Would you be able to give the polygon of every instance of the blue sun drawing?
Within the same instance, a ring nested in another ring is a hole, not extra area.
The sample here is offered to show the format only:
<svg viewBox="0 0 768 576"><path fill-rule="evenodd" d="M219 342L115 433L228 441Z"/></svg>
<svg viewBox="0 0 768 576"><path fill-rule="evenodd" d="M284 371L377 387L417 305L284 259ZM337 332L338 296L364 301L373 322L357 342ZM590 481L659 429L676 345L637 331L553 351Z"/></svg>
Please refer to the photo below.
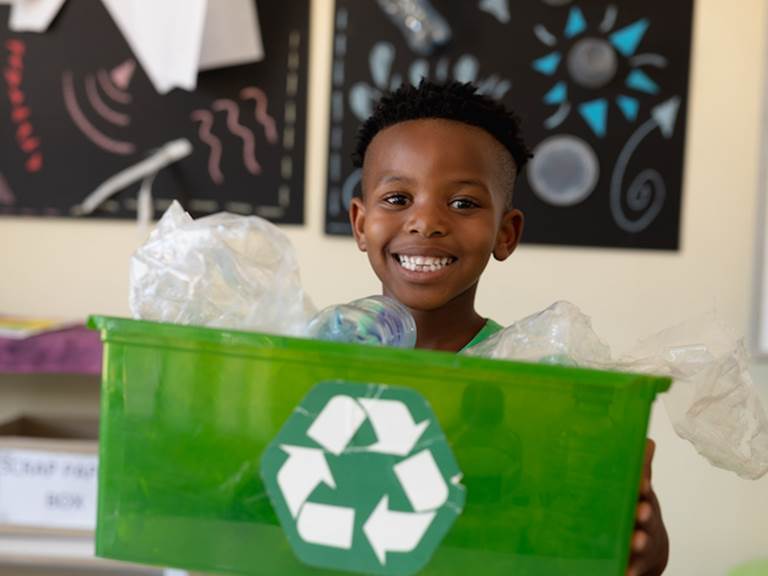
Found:
<svg viewBox="0 0 768 576"><path fill-rule="evenodd" d="M582 10L577 6L573 6L570 11L561 37L557 37L542 25L537 25L534 29L535 36L552 51L532 62L533 69L544 76L552 77L555 83L543 96L543 103L558 107L555 113L544 121L545 127L551 130L561 125L575 109L598 138L607 136L609 107L612 99L627 121L632 122L637 120L640 108L639 96L658 95L661 87L641 67L649 66L662 68L667 65L666 58L657 54L638 54L638 50L650 25L649 18L640 19L618 30L614 30L618 14L617 6L608 6L602 21L596 31L591 31ZM570 98L571 82L581 88L580 93L594 94L594 97L575 102ZM618 74L623 74L626 69L626 75L622 80L623 89L616 93L613 87ZM610 84L612 93L607 94L605 88ZM627 66L620 62L621 57L626 59Z"/></svg>

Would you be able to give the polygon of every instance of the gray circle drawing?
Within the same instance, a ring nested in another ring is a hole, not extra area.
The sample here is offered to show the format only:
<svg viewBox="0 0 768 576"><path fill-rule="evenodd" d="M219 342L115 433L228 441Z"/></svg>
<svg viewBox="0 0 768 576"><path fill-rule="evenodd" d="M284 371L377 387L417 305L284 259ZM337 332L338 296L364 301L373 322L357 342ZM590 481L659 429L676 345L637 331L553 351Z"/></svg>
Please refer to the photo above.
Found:
<svg viewBox="0 0 768 576"><path fill-rule="evenodd" d="M535 150L533 159L528 169L528 180L535 194L543 201L558 207L566 207L575 205L585 200L594 190L598 182L600 171L598 158L592 147L580 138L569 135L557 135L549 138L540 143Z"/></svg>
<svg viewBox="0 0 768 576"><path fill-rule="evenodd" d="M570 51L567 58L567 70L575 82L586 88L595 89L605 86L615 77L618 66L618 60L616 52L609 42L603 39L595 38L584 38L576 43Z"/></svg>

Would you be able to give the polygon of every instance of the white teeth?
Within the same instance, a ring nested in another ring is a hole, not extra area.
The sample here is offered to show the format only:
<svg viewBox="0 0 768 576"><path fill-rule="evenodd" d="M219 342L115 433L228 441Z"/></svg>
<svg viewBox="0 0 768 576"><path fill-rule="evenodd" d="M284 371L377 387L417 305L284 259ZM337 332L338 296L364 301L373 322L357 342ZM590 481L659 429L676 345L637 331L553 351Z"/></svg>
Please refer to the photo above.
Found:
<svg viewBox="0 0 768 576"><path fill-rule="evenodd" d="M397 258L402 267L410 271L429 272L435 272L453 263L453 258L440 258L425 256L416 256L398 255Z"/></svg>

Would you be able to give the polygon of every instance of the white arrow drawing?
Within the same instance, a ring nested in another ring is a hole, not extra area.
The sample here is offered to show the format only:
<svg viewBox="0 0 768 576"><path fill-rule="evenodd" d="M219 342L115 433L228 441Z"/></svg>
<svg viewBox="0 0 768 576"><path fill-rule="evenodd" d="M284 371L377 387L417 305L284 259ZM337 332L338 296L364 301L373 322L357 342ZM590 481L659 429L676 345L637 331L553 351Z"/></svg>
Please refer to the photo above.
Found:
<svg viewBox="0 0 768 576"><path fill-rule="evenodd" d="M328 451L337 456L341 454L366 418L366 414L357 402L352 397L344 395L337 395L330 399L307 431L308 437L314 440Z"/></svg>
<svg viewBox="0 0 768 576"><path fill-rule="evenodd" d="M410 452L429 424L428 419L416 424L406 405L399 401L382 399L360 398L359 400L368 415L377 437L377 442L368 447L368 451L404 456Z"/></svg>
<svg viewBox="0 0 768 576"><path fill-rule="evenodd" d="M386 553L391 552L410 552L418 545L435 516L435 512L401 512L390 510L388 504L388 496L384 495L363 526L363 530L371 545L381 565L386 565Z"/></svg>
<svg viewBox="0 0 768 576"><path fill-rule="evenodd" d="M680 97L676 96L653 108L651 118L638 128L621 151L612 175L610 203L612 214L618 226L627 232L636 233L641 231L651 224L661 211L666 197L666 186L662 177L656 170L648 169L638 175L627 190L626 198L628 206L637 212L644 211L641 217L633 220L626 215L622 206L622 187L628 163L640 144L654 129L659 128L663 136L668 139L672 137L681 102Z"/></svg>
<svg viewBox="0 0 768 576"><path fill-rule="evenodd" d="M322 450L289 445L280 445L281 449L288 454L288 458L277 473L277 482L294 519L304 503L319 484L323 483L332 488L337 487Z"/></svg>

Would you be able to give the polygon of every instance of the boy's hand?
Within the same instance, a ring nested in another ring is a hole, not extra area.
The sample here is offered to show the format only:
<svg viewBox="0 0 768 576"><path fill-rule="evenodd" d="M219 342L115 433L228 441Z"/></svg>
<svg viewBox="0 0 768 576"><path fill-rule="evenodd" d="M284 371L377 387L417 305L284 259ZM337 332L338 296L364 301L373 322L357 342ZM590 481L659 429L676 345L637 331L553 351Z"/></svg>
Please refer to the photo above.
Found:
<svg viewBox="0 0 768 576"><path fill-rule="evenodd" d="M669 544L667 532L662 520L659 502L651 486L651 464L655 448L655 443L649 439L646 446L645 461L638 504L636 511L636 521L631 543L631 553L627 576L658 576L663 572L667 564L669 551Z"/></svg>

